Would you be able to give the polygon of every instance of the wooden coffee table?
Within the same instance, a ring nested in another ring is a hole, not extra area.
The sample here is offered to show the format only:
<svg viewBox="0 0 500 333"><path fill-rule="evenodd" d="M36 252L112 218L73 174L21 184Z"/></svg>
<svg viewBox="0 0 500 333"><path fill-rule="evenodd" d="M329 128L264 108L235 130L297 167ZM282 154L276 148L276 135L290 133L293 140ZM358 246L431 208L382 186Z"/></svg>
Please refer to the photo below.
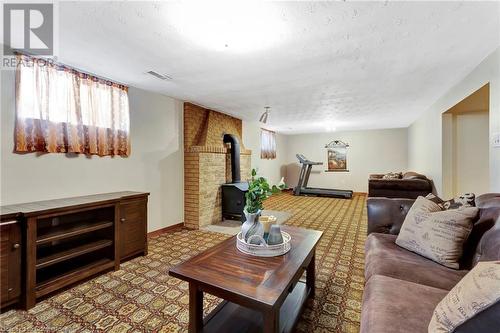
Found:
<svg viewBox="0 0 500 333"><path fill-rule="evenodd" d="M282 226L282 230L288 232L292 238L291 250L285 255L269 258L257 257L241 253L236 247L236 236L229 239L170 269L169 274L175 277L189 282L189 332L291 332L296 324L304 304L308 297L314 297L315 285L315 248L323 233L318 231L286 226ZM203 292L214 295L225 300L207 316L203 318ZM299 281L306 270L306 282Z"/></svg>

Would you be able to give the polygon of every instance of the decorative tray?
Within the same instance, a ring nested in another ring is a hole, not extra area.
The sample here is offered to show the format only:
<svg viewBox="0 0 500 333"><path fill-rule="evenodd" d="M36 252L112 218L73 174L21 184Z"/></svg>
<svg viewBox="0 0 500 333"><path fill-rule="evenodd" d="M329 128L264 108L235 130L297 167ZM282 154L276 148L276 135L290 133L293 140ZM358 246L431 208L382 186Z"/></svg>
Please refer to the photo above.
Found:
<svg viewBox="0 0 500 333"><path fill-rule="evenodd" d="M244 253L249 254L254 256L265 257L271 257L283 255L289 251L291 247L291 237L288 233L281 231L283 239L283 243L274 245L267 245L264 241L261 236L252 236L249 238L256 237L261 239L261 245L250 244L244 241L241 231L237 235L237 246L238 250Z"/></svg>

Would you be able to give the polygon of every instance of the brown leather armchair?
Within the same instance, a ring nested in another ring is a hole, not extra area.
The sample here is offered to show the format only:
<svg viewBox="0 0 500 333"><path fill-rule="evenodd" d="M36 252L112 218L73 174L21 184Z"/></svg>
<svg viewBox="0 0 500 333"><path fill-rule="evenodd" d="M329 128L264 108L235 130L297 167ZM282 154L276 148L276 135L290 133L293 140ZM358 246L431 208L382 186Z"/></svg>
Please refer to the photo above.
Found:
<svg viewBox="0 0 500 333"><path fill-rule="evenodd" d="M430 193L432 193L432 181L430 180L424 175L413 172L407 172L402 175L402 178L396 179L383 179L383 174L373 174L369 176L368 185L368 197L403 198L415 199L419 196L425 196Z"/></svg>

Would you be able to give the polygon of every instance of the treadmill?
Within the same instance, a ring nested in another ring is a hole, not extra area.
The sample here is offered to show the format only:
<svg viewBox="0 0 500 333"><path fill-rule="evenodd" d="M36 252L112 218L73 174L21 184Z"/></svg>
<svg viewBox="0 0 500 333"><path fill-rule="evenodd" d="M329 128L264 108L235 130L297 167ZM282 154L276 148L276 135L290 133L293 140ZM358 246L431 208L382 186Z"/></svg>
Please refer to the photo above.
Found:
<svg viewBox="0 0 500 333"><path fill-rule="evenodd" d="M302 166L299 177L298 185L294 189L294 195L309 195L331 197L343 198L350 199L353 195L353 191L349 190L330 189L320 188L307 187L308 182L311 171L313 165L322 165L322 162L314 162L309 160L301 154L295 154Z"/></svg>

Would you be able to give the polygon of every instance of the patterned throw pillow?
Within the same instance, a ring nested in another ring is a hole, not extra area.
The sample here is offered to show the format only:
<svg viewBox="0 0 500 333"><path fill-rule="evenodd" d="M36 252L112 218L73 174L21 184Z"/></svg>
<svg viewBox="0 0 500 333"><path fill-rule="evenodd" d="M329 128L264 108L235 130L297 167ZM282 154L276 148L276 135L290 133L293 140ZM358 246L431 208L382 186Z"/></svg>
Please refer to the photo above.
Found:
<svg viewBox="0 0 500 333"><path fill-rule="evenodd" d="M396 244L406 249L421 255L450 268L459 269L459 261L463 252L463 245L467 239L472 229L474 220L478 214L478 208L474 207L463 207L462 209L444 210L437 204L423 197L419 196L408 212L402 226L399 234L396 240Z"/></svg>
<svg viewBox="0 0 500 333"><path fill-rule="evenodd" d="M490 262L480 262L455 285L445 297L441 301L434 310L433 316L428 327L428 333L447 332L452 332L459 326L472 318L480 312L499 302L500 302L500 261L492 261Z"/></svg>
<svg viewBox="0 0 500 333"><path fill-rule="evenodd" d="M400 179L402 178L402 174L401 172L397 173L389 172L391 173L384 174L382 178L383 179Z"/></svg>
<svg viewBox="0 0 500 333"><path fill-rule="evenodd" d="M458 209L462 207L475 207L475 193L466 193L462 195L452 199L445 201L431 193L426 196L427 200L428 199L439 205L443 209Z"/></svg>

